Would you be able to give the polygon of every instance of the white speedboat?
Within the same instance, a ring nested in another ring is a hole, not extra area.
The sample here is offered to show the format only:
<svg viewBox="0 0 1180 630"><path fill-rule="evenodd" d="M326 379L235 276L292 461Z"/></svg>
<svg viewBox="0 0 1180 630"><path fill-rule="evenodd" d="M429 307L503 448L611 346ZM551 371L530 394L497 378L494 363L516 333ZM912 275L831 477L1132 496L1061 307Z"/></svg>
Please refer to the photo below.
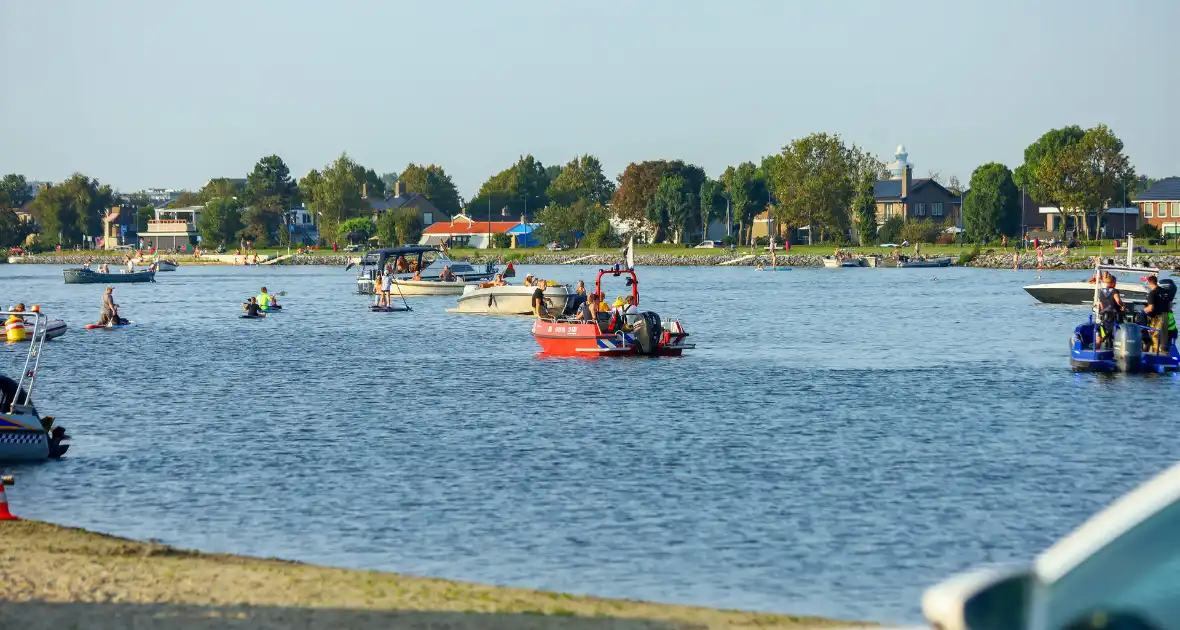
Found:
<svg viewBox="0 0 1180 630"><path fill-rule="evenodd" d="M43 314L24 312L5 312L1 315L24 317L26 329L31 328L28 337L30 344L19 380L0 375L0 463L46 460L60 458L70 446L63 441L69 439L62 427L54 427L54 418L50 416L42 417L34 406L31 396L35 382L46 333L47 318Z"/></svg>
<svg viewBox="0 0 1180 630"><path fill-rule="evenodd" d="M532 315L532 297L535 287L520 285L493 286L489 285L467 285L458 300L457 306L446 311L453 313L488 314L495 315ZM547 285L543 293L551 301L550 310L564 313L573 293L567 284Z"/></svg>
<svg viewBox="0 0 1180 630"><path fill-rule="evenodd" d="M1051 304L1061 304L1092 305L1094 300L1094 283L1081 281L1069 282L1041 283L1025 286L1024 290L1039 302ZM1133 284L1118 282L1116 287L1124 300L1130 302L1145 302L1148 290L1142 283L1137 282Z"/></svg>
<svg viewBox="0 0 1180 630"><path fill-rule="evenodd" d="M345 270L358 266L357 287L360 294L373 295L374 284L380 271L390 266L395 270L394 280L403 295L462 295L466 283L489 280L497 272L492 262L482 267L476 267L467 262L451 260L442 250L434 247L413 245L403 247L382 249L367 253L358 260L349 264ZM459 280L453 282L440 282L440 276L446 268ZM418 279L413 278L416 272Z"/></svg>
<svg viewBox="0 0 1180 630"><path fill-rule="evenodd" d="M829 268L854 267L864 267L868 266L865 259L857 257L844 257L824 256L823 261L824 267Z"/></svg>
<svg viewBox="0 0 1180 630"><path fill-rule="evenodd" d="M148 257L141 257L132 260L136 265L148 267L155 265L155 271L163 272L176 271L179 265L178 263L174 261Z"/></svg>

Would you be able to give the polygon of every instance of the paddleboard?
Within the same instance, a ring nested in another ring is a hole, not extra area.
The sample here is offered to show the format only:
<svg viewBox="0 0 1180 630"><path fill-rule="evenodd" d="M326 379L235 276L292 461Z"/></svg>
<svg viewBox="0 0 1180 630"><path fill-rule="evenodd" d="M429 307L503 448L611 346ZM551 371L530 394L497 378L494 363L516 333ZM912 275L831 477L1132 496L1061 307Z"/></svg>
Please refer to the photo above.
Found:
<svg viewBox="0 0 1180 630"><path fill-rule="evenodd" d="M372 312L386 313L393 312L403 312L411 310L409 307L403 306L391 306L387 307L371 305L369 310Z"/></svg>
<svg viewBox="0 0 1180 630"><path fill-rule="evenodd" d="M127 328L135 325L135 321L130 321L126 324L109 326L101 326L97 324L88 324L84 326L84 329L87 330L106 329L104 330Z"/></svg>
<svg viewBox="0 0 1180 630"><path fill-rule="evenodd" d="M265 315L252 316L250 315L240 315L239 318L244 319L264 319Z"/></svg>
<svg viewBox="0 0 1180 630"><path fill-rule="evenodd" d="M755 271L788 271L793 269L789 267L777 267L775 268L763 268L761 269L755 268Z"/></svg>

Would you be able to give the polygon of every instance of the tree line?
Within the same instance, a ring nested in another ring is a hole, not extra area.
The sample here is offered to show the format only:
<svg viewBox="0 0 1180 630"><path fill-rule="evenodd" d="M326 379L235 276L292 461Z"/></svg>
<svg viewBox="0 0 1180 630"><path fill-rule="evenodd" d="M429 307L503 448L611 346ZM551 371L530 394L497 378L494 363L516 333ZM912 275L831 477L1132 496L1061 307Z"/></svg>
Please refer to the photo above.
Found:
<svg viewBox="0 0 1180 630"><path fill-rule="evenodd" d="M883 160L835 134L815 133L791 141L775 154L729 166L714 179L701 167L675 158L632 162L613 180L605 174L601 161L593 155L579 155L563 165L546 165L531 155L522 156L505 169L488 177L471 200L466 202L442 166L410 163L400 172L377 173L344 154L296 181L280 156L264 156L244 179L212 179L198 191L183 193L172 205L205 205L198 230L207 246L229 245L243 238L260 246L288 244L287 212L303 203L313 215L323 239L377 236L382 243L415 242L423 227L416 211L391 211L369 219L369 200L388 193L399 180L407 192L421 194L447 217L463 211L477 219L516 221L521 215L541 224L541 238L597 247L616 246L619 240L611 221L622 224L648 242L685 243L701 239L716 220L728 225L732 242L751 243L755 217L764 211L783 229L808 227L808 240L846 242L851 235L864 244L898 239L905 228L912 241L934 239L941 230L929 221L912 226L900 219L878 223L874 182L887 177ZM1087 235L1099 227L1086 219L1091 211L1108 208L1144 190L1152 181L1136 175L1120 139L1104 124L1087 130L1075 125L1049 130L1024 150L1024 162L1014 170L996 162L982 165L973 171L962 211L963 226L970 241L987 241L1020 233L1022 190L1039 205L1054 205ZM11 174L0 180L0 244L18 244L29 231L9 210L29 202L43 243L70 245L101 233L101 217L113 204L133 205L144 223L155 211L141 194L123 195L80 173L33 196L23 175ZM939 172L928 174L956 195L965 192L955 176L944 182Z"/></svg>

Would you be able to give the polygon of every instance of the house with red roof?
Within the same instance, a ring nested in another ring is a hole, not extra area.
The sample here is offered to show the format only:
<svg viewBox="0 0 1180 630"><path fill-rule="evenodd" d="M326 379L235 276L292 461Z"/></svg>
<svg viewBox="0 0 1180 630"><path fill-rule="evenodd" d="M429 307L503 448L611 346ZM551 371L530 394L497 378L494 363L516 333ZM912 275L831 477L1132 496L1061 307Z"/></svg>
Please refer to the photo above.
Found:
<svg viewBox="0 0 1180 630"><path fill-rule="evenodd" d="M450 221L435 222L424 229L419 244L434 246L444 245L449 248L457 247L487 249L492 247L494 235L503 234L515 242L515 236L522 231L517 228L523 225L535 227L535 224L527 224L523 219L519 222L507 221L477 221L464 214L452 216Z"/></svg>

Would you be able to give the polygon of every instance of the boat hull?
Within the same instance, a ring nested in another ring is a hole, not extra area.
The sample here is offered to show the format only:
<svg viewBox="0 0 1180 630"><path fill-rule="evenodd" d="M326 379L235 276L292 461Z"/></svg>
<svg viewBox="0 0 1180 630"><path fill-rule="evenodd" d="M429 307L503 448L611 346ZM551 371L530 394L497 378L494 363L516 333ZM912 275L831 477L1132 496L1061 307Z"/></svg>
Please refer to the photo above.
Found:
<svg viewBox="0 0 1180 630"><path fill-rule="evenodd" d="M900 268L925 268L948 267L952 264L952 259L948 257L949 258L943 258L928 260L914 260L899 262L897 266Z"/></svg>
<svg viewBox="0 0 1180 630"><path fill-rule="evenodd" d="M611 334L603 333L598 325L593 323L565 322L545 320L535 320L532 327L532 334L541 349L540 355L548 357L633 357L642 355L639 340L634 333L621 331ZM677 357L692 346L685 343L688 333L663 331L661 339L647 356ZM678 323L674 328L679 329Z"/></svg>
<svg viewBox="0 0 1180 630"><path fill-rule="evenodd" d="M396 296L398 294L409 296L453 296L462 294L467 284L461 281L451 282L420 280L422 281L406 280L395 280L392 282L391 293Z"/></svg>
<svg viewBox="0 0 1180 630"><path fill-rule="evenodd" d="M18 462L43 461L51 458L50 434L43 427L40 419L30 406L17 406L13 411L0 414L0 462Z"/></svg>
<svg viewBox="0 0 1180 630"><path fill-rule="evenodd" d="M1094 300L1094 285L1086 282L1066 282L1062 283L1044 283L1025 286L1024 290L1031 296L1039 302L1049 304L1059 304L1092 305ZM1124 301L1140 303L1146 301L1147 290L1139 285L1126 285L1118 287L1120 294Z"/></svg>
<svg viewBox="0 0 1180 630"><path fill-rule="evenodd" d="M1094 342L1097 335L1098 324L1088 323L1076 327L1070 343L1070 365L1076 371L1148 373L1165 373L1180 370L1180 353L1173 342L1166 353L1151 353L1144 351L1136 359L1129 361L1120 361L1116 355L1114 348L1107 346L1096 348ZM1141 327L1135 326L1135 335L1139 335Z"/></svg>
<svg viewBox="0 0 1180 630"><path fill-rule="evenodd" d="M154 282L155 271L138 271L130 273L101 273L80 269L68 269L63 271L64 280L66 284L109 284Z"/></svg>
<svg viewBox="0 0 1180 630"><path fill-rule="evenodd" d="M532 295L535 288L520 285L516 285L480 288L475 285L468 285L465 291L459 298L456 306L447 312L457 313L503 315L532 315ZM563 285L545 288L544 294L551 302L550 309L555 312L564 312L571 296L569 287Z"/></svg>

